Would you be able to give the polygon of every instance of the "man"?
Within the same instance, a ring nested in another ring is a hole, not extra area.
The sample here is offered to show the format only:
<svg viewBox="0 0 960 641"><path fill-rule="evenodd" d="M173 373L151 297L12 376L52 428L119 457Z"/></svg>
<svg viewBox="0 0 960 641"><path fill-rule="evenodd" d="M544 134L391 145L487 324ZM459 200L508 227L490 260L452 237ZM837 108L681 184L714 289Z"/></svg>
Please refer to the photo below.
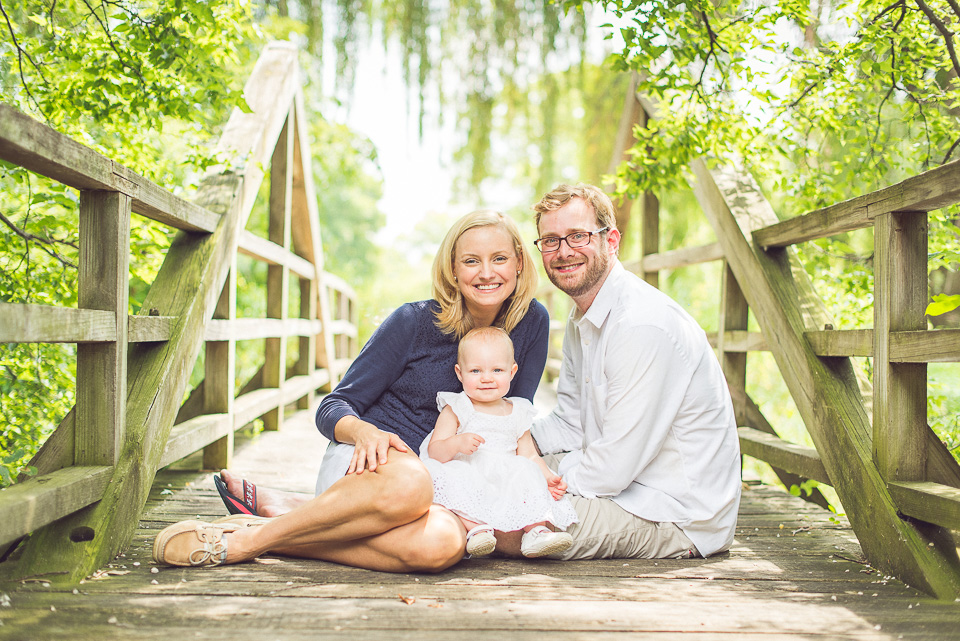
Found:
<svg viewBox="0 0 960 641"><path fill-rule="evenodd" d="M620 240L612 201L599 189L590 185L560 185L534 205L544 268L550 280L576 303L567 323L556 410L534 423L531 432L549 464L563 477L581 521L568 529L576 543L562 558L681 558L712 555L728 549L733 539L741 488L739 446L731 400L719 363L701 328L675 301L626 270L617 259Z"/></svg>

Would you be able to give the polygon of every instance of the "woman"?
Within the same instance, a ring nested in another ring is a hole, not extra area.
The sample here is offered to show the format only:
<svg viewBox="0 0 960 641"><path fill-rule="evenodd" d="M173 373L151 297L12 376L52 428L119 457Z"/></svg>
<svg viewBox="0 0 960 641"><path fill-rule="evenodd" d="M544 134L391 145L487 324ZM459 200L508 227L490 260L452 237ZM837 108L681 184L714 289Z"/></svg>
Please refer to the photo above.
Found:
<svg viewBox="0 0 960 641"><path fill-rule="evenodd" d="M461 391L454 369L458 339L474 327L497 325L509 332L516 345L519 370L508 394L532 399L546 360L549 320L546 310L533 299L537 278L532 258L522 243L515 222L500 213L483 210L463 216L448 232L433 264L434 300L408 304L395 311L372 336L337 388L321 404L317 416L318 428L331 440L318 483L319 496L274 519L254 521L259 527L247 527L252 517L238 517L210 524L199 521L183 521L160 531L154 545L154 560L173 565L210 565L247 561L267 552L332 561L363 568L395 572L444 570L461 559L466 533L458 518L432 501L432 479L416 454L423 437L432 429L438 414L435 402L437 391Z"/></svg>

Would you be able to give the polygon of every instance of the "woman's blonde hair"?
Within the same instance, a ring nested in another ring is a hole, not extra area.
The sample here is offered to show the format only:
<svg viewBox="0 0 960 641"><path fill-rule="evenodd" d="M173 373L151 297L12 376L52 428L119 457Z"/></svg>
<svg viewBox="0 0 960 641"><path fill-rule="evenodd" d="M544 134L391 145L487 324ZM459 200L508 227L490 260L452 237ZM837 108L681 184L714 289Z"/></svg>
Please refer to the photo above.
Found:
<svg viewBox="0 0 960 641"><path fill-rule="evenodd" d="M538 278L532 256L522 242L517 224L512 218L494 210L478 210L465 215L452 225L439 248L433 264L433 298L441 305L436 317L436 324L443 333L454 335L458 340L474 327L475 322L468 312L458 285L455 279L453 267L457 241L468 230L480 227L495 226L507 232L512 240L515 252L520 264L520 273L517 277L516 289L504 302L493 324L509 333L517 326L527 312L537 288Z"/></svg>

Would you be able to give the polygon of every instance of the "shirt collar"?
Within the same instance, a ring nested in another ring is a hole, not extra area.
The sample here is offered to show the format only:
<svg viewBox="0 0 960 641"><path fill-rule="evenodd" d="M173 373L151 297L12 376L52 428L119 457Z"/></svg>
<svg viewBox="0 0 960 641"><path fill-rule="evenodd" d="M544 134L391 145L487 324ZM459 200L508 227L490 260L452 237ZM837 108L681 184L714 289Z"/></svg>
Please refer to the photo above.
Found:
<svg viewBox="0 0 960 641"><path fill-rule="evenodd" d="M606 278L590 307L581 315L574 305L574 320L579 324L587 322L599 329L603 324L615 304L619 299L619 295L621 290L620 281L624 278L625 270L619 260L614 258L614 266Z"/></svg>

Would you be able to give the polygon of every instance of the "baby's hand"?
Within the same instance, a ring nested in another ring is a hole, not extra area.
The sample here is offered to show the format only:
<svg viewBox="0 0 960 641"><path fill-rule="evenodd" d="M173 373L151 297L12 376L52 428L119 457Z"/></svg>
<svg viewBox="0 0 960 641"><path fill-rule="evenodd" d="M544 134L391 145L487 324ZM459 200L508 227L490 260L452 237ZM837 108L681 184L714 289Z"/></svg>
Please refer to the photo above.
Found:
<svg viewBox="0 0 960 641"><path fill-rule="evenodd" d="M547 481L548 489L554 500L559 500L566 494L567 485L559 475L554 474L546 478Z"/></svg>
<svg viewBox="0 0 960 641"><path fill-rule="evenodd" d="M477 451L480 445L486 441L476 433L463 433L457 436L459 440L459 447L458 451L463 454L471 454Z"/></svg>

